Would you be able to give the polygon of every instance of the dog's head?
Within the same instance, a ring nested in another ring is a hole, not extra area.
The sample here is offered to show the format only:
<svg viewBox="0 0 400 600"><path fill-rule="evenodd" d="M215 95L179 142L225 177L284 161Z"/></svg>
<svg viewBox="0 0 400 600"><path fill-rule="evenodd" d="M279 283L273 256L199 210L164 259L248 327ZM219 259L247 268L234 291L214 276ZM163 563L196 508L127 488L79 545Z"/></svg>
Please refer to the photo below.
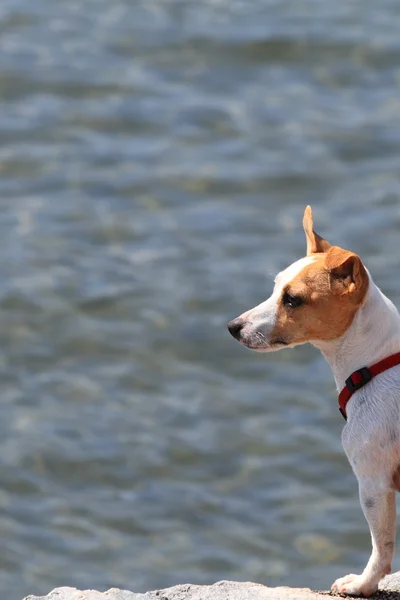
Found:
<svg viewBox="0 0 400 600"><path fill-rule="evenodd" d="M253 350L267 352L293 346L307 342L329 341L342 336L350 325L358 308L363 304L368 287L369 280L367 272L359 256L353 252L331 245L314 231L311 207L307 206L304 213L303 223L307 244L307 256L294 263L277 275L272 295L265 301L234 319L228 325L229 331L240 343Z"/></svg>

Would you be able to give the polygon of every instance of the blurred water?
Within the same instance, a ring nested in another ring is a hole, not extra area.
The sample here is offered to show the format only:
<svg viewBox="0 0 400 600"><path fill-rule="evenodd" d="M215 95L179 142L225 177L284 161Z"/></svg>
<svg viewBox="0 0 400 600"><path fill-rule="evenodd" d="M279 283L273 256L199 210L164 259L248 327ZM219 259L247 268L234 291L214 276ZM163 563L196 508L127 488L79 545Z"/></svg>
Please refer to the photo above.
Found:
<svg viewBox="0 0 400 600"><path fill-rule="evenodd" d="M221 579L253 580L264 583L327 587L333 578L362 568L369 554L369 534L358 504L356 483L340 446L341 420L330 370L315 349L305 347L265 357L249 352L233 341L226 330L226 321L269 296L274 273L306 252L301 220L304 205L312 203L318 231L331 241L361 253L379 285L400 305L399 225L400 221L400 6L395 1L239 0L3 0L0 6L0 370L1 424L0 497L0 598L18 600L27 593L41 594L60 584L101 589L116 585L138 591L186 582L209 583Z"/></svg>

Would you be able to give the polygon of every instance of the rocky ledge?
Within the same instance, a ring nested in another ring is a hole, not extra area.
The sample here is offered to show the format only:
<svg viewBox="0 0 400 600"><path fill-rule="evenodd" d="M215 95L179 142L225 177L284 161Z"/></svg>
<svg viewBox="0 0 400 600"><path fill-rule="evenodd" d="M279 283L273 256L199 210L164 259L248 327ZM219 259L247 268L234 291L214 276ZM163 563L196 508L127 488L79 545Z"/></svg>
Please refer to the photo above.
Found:
<svg viewBox="0 0 400 600"><path fill-rule="evenodd" d="M80 591L74 588L64 587L55 589L46 596L29 596L24 600L326 600L330 593L326 591L313 591L309 589L282 587L271 588L259 584L244 582L221 581L212 585L206 586L183 584L161 590L142 593L135 593L114 588L102 593L94 590ZM400 572L396 572L383 579L380 585L380 591L373 597L382 600L400 600Z"/></svg>

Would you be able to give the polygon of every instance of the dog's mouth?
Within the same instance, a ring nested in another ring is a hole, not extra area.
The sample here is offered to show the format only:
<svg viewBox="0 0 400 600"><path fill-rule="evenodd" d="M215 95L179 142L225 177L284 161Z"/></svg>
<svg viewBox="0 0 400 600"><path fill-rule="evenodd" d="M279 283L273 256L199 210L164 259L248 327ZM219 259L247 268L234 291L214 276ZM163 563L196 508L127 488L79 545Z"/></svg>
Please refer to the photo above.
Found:
<svg viewBox="0 0 400 600"><path fill-rule="evenodd" d="M243 345L252 350L260 352L269 352L277 350L289 345L289 343L282 338L277 338L270 341L269 345L262 346L257 344L253 344L250 342L240 341Z"/></svg>
<svg viewBox="0 0 400 600"><path fill-rule="evenodd" d="M276 339L271 341L271 345L281 345L285 346L288 345L288 342L282 338L276 338Z"/></svg>

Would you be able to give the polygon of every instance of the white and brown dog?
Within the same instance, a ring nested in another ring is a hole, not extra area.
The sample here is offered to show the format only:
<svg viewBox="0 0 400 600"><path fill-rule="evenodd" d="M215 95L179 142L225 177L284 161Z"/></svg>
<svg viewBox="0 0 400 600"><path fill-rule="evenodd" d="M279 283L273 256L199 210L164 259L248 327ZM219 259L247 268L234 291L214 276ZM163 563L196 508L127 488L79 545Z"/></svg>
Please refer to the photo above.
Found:
<svg viewBox="0 0 400 600"><path fill-rule="evenodd" d="M394 305L377 287L357 254L329 244L314 231L311 208L306 207L303 222L307 243L307 256L288 267L276 277L274 290L270 298L230 322L228 326L230 333L242 344L256 351L268 352L309 342L321 350L332 369L338 389L340 410L347 421L342 432L342 443L350 463L358 480L361 505L370 528L372 540L372 554L361 575L350 574L335 581L331 589L343 594L371 596L377 589L380 579L390 572L395 543L396 525L395 491L400 491L400 316Z"/></svg>

